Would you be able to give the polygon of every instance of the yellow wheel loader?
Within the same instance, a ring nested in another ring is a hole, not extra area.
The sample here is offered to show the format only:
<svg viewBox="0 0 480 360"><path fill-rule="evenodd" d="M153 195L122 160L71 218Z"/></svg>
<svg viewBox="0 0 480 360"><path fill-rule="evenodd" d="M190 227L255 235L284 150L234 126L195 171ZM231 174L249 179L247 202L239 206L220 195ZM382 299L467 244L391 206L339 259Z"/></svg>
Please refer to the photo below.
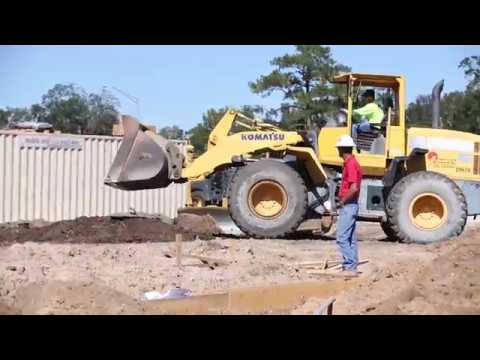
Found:
<svg viewBox="0 0 480 360"><path fill-rule="evenodd" d="M125 137L104 183L125 190L134 190L166 187L173 182L190 182L191 200L184 211L216 214L225 233L242 234L258 238L280 238L304 230L328 231L336 214L335 201L343 162L334 145L340 136L352 133L353 109L358 107L358 94L366 88L374 89L382 100L385 118L380 126L365 134L358 134L354 152L364 172L359 201L359 221L380 222L388 237L405 242L428 243L444 240L462 233L468 216L480 215L480 135L440 129L439 104L443 81L437 84L433 91L433 111L432 128L407 128L405 116L405 79L401 76L348 73L335 77L334 82L345 87L345 109L341 109L318 130L286 131L275 126L250 119L237 112L227 112L209 136L207 151L194 160L191 154L181 153L176 145L149 131L130 116L123 117Z"/></svg>

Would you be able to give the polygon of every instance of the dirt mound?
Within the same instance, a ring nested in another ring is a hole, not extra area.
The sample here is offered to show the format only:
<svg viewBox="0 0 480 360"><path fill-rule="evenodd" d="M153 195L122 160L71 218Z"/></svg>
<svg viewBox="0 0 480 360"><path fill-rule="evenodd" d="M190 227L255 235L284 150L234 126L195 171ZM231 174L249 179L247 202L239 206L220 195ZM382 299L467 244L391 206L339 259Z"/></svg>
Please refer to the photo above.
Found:
<svg viewBox="0 0 480 360"><path fill-rule="evenodd" d="M213 217L209 215L202 216L193 214L186 214L181 214L176 218L176 222L177 226L185 231L198 233L208 235L212 235L217 234L222 232L217 226L215 221Z"/></svg>
<svg viewBox="0 0 480 360"><path fill-rule="evenodd" d="M414 285L406 288L398 295L380 304L376 309L376 313L389 314L480 314L480 264L478 260L480 256L480 245L477 232L465 233L465 238L449 252L436 258L421 274L413 283Z"/></svg>
<svg viewBox="0 0 480 360"><path fill-rule="evenodd" d="M423 245L365 241L360 246L360 253L371 260L369 264L360 267L362 281L356 288L335 295L334 314L346 314L350 315L363 314L373 315L396 314L480 314L480 264L478 260L480 253L480 227L470 225L461 237L437 244ZM321 305L324 299L310 299L305 304L292 311L292 314L312 314L315 308Z"/></svg>
<svg viewBox="0 0 480 360"><path fill-rule="evenodd" d="M0 302L0 315L20 315L21 313L20 311L12 307L7 305Z"/></svg>
<svg viewBox="0 0 480 360"><path fill-rule="evenodd" d="M108 217L82 217L74 220L57 222L41 227L36 227L29 224L19 224L15 226L0 226L0 245L9 245L13 243L22 243L30 241L37 242L66 243L129 243L174 241L176 233L183 233L183 241L192 241L196 235L206 238L211 234L209 222L198 218L193 224L186 219L181 226L165 223L158 219L144 218L126 218L120 219Z"/></svg>
<svg viewBox="0 0 480 360"><path fill-rule="evenodd" d="M135 315L144 313L143 305L138 301L122 293L105 286L87 282L72 282L52 281L45 284L39 283L34 283L18 289L16 292L16 297L15 306L22 309L23 314L41 315L50 314L103 314L107 315L122 314L131 314Z"/></svg>
<svg viewBox="0 0 480 360"><path fill-rule="evenodd" d="M380 301L372 302L361 309L359 313L371 314L480 314L480 264L478 260L480 253L480 231L476 229L469 229L461 237L450 242L435 245L431 248L436 250L440 254L429 263L425 265L418 264L417 268L401 269L392 273L379 275L380 280L374 279L357 294L366 298L364 292L382 292L394 291L392 295Z"/></svg>

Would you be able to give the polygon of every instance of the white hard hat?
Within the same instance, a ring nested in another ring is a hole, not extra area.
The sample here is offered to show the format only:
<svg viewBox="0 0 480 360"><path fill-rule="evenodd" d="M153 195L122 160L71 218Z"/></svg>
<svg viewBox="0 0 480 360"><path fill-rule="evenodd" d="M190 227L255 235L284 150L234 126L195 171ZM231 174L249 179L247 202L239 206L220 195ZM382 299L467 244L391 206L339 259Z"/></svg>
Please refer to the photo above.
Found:
<svg viewBox="0 0 480 360"><path fill-rule="evenodd" d="M351 136L347 135L342 135L338 140L336 146L337 147L355 147L355 144Z"/></svg>

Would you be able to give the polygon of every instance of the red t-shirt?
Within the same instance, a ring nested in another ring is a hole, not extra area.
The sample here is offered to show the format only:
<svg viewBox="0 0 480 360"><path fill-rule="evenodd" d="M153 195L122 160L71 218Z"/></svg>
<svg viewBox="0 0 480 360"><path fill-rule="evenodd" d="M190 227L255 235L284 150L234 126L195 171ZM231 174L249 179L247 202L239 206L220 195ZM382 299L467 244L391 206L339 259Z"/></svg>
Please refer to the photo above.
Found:
<svg viewBox="0 0 480 360"><path fill-rule="evenodd" d="M351 184L356 183L359 190L354 198L349 201L354 202L358 201L360 191L361 181L363 173L359 164L355 157L350 154L344 162L344 164L342 176L342 180L339 194L340 200L343 200L347 194Z"/></svg>

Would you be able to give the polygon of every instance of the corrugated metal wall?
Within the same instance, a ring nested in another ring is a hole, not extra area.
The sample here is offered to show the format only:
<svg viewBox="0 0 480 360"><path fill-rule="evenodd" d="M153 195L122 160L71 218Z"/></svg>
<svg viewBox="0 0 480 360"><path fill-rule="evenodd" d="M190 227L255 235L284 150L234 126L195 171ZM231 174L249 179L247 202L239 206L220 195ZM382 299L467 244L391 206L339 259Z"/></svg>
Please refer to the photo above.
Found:
<svg viewBox="0 0 480 360"><path fill-rule="evenodd" d="M131 206L137 211L174 217L178 208L184 206L186 197L186 185L173 184L164 189L136 191L129 192L115 189L104 185L103 181L107 173L121 142L121 138L104 136L84 136L65 134L54 135L46 134L9 133L0 131L0 223L28 220L42 219L48 221L56 221L76 218L82 216L105 216L113 213L127 212Z"/></svg>

